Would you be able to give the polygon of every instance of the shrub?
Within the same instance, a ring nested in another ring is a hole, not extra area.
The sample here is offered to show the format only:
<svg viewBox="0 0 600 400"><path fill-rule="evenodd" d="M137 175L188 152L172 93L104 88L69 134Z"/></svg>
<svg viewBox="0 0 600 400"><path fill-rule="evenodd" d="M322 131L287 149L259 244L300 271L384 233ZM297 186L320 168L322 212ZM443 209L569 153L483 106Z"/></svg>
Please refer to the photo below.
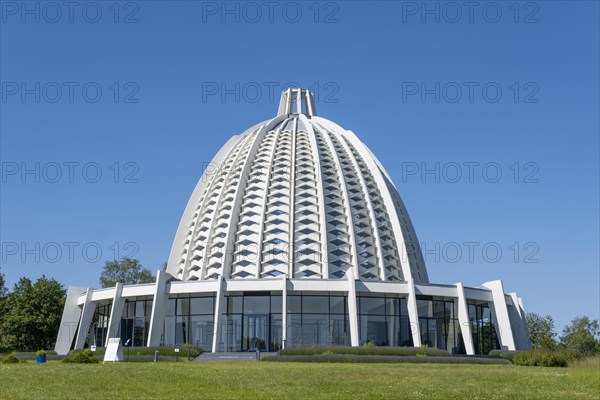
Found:
<svg viewBox="0 0 600 400"><path fill-rule="evenodd" d="M72 362L75 363L92 364L96 364L99 362L94 356L91 350L87 349L82 352L77 354L73 359ZM64 361L64 360L69 357L65 357L65 359L63 359L63 362L70 362L68 361Z"/></svg>
<svg viewBox="0 0 600 400"><path fill-rule="evenodd" d="M567 367L569 363L578 357L576 353L566 350L549 351L547 350L535 350L531 351L525 351L519 352L514 356L513 360L516 365L523 366L533 366L556 367Z"/></svg>
<svg viewBox="0 0 600 400"><path fill-rule="evenodd" d="M316 346L314 347L292 347L282 350L280 354L287 356L311 355L322 354L325 352L331 352L328 354L342 354L365 355L394 356L413 356L420 354L430 356L435 356L446 357L451 355L448 352L433 348L398 347L368 347L364 346L358 347L345 347L341 346L323 347Z"/></svg>
<svg viewBox="0 0 600 400"><path fill-rule="evenodd" d="M399 357L363 355L318 354L316 355L280 356L265 356L261 361L284 362L334 363L425 363L448 364L510 364L510 361L502 359L488 358L452 357L425 357L411 356Z"/></svg>
<svg viewBox="0 0 600 400"><path fill-rule="evenodd" d="M505 359L512 361L514 361L514 357L519 353L518 351L514 351L502 350L494 349L496 350L491 350L488 354L491 356L497 357Z"/></svg>
<svg viewBox="0 0 600 400"><path fill-rule="evenodd" d="M10 355L6 355L2 360L2 363L5 364L12 364L19 363L19 361L15 355L13 354L8 354Z"/></svg>
<svg viewBox="0 0 600 400"><path fill-rule="evenodd" d="M38 350L36 353L36 355L42 357L47 355L46 351L44 350Z"/></svg>

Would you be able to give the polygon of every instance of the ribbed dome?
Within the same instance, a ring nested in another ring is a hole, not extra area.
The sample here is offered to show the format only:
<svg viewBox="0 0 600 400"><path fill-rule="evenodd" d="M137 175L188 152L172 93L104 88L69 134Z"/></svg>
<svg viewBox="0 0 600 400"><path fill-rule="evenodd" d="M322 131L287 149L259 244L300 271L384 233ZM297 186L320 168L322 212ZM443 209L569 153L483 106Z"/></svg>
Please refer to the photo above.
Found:
<svg viewBox="0 0 600 400"><path fill-rule="evenodd" d="M283 92L278 115L251 128L228 141L206 169L191 197L180 223L171 251L167 272L182 280L239 279L276 278L286 274L288 278L384 280L428 283L428 277L416 234L400 196L384 169L367 147L353 133L326 119L317 116L311 93L305 89L289 89Z"/></svg>

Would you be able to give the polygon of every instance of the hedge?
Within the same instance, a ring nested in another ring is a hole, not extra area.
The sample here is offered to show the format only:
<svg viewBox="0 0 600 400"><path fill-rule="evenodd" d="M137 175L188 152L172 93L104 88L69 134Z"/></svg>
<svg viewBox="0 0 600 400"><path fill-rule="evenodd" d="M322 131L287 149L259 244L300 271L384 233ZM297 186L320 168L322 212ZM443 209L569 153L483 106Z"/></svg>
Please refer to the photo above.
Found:
<svg viewBox="0 0 600 400"><path fill-rule="evenodd" d="M419 347L371 347L367 346L359 347L325 347L316 346L312 347L288 347L280 352L281 356L319 355L323 354L328 355L335 354L358 355L389 356L427 356L448 357L451 355L446 351L433 348Z"/></svg>

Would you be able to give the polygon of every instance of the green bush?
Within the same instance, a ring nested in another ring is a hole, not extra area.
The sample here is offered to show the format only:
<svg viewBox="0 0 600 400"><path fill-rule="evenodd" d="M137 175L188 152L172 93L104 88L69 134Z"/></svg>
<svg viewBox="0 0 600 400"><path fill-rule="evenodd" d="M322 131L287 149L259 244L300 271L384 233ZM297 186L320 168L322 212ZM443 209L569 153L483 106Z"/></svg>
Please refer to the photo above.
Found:
<svg viewBox="0 0 600 400"><path fill-rule="evenodd" d="M46 351L44 350L38 350L36 353L36 355L42 357L47 355Z"/></svg>
<svg viewBox="0 0 600 400"><path fill-rule="evenodd" d="M66 363L92 364L96 364L100 362L94 357L94 356L91 350L87 349L78 353L72 358L68 356L62 359L61 362Z"/></svg>
<svg viewBox="0 0 600 400"><path fill-rule="evenodd" d="M532 351L525 351L519 352L514 356L513 361L516 365L523 366L533 366L556 367L567 367L570 362L579 357L575 352L564 350L551 351L545 350L534 350Z"/></svg>
<svg viewBox="0 0 600 400"><path fill-rule="evenodd" d="M13 354L8 354L10 355L6 355L2 360L2 364L10 364L19 363L19 361L17 357Z"/></svg>
<svg viewBox="0 0 600 400"><path fill-rule="evenodd" d="M340 354L363 355L394 356L411 356L420 355L446 357L451 355L446 351L433 348L397 347L378 347L374 346L348 347L337 346L329 347L322 347L316 346L314 347L293 347L282 350L280 354L287 356L312 355L323 354L327 351L327 354Z"/></svg>
<svg viewBox="0 0 600 400"><path fill-rule="evenodd" d="M491 350L488 354L491 356L497 357L505 359L512 361L514 361L514 357L520 352L518 351L513 351L503 350L493 349L495 350Z"/></svg>

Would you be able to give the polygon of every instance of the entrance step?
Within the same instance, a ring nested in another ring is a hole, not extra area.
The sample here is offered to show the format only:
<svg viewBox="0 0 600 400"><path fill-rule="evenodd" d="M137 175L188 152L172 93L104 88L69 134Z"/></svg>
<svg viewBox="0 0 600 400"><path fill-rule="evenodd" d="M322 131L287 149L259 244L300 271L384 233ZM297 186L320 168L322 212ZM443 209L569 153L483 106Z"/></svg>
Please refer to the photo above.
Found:
<svg viewBox="0 0 600 400"><path fill-rule="evenodd" d="M218 353L205 352L199 356L194 359L194 361L199 362L231 361L257 361L257 353L253 352L216 352ZM261 352L261 357L267 355L278 354L274 353Z"/></svg>

